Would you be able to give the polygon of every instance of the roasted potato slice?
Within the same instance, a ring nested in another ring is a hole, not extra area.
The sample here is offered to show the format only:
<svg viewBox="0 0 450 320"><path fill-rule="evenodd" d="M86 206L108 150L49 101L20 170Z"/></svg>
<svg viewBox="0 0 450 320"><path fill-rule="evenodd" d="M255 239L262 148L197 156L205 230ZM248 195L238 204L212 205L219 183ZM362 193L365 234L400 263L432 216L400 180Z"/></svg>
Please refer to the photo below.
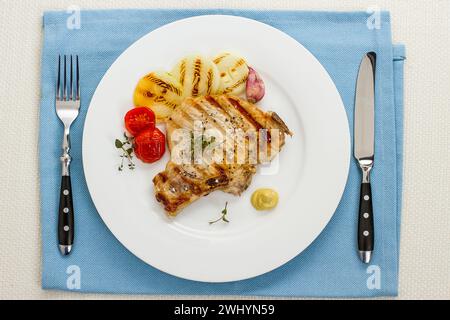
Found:
<svg viewBox="0 0 450 320"><path fill-rule="evenodd" d="M220 82L219 72L215 64L210 59L200 55L193 55L182 58L180 61L171 72L182 86L183 90L183 97L196 97L211 94L215 94L219 88Z"/></svg>
<svg viewBox="0 0 450 320"><path fill-rule="evenodd" d="M219 93L230 94L238 95L244 92L246 87L246 83L249 73L249 69L245 59L240 56L228 52L224 52L216 56L213 60L217 67L218 68L221 80L220 84Z"/></svg>
<svg viewBox="0 0 450 320"><path fill-rule="evenodd" d="M143 106L148 107L154 111L158 122L164 122L170 115L175 107L181 104L183 97L183 93L182 86L174 76L166 72L153 72L143 77L138 83L134 93L134 102L135 106Z"/></svg>

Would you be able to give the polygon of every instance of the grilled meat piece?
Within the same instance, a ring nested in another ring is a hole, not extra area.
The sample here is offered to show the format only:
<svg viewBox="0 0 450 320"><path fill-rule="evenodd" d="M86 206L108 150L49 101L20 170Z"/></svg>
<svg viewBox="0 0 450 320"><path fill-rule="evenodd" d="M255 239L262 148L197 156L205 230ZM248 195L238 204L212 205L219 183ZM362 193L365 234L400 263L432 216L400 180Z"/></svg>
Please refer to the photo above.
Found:
<svg viewBox="0 0 450 320"><path fill-rule="evenodd" d="M215 130L225 136L227 132L231 132L239 129L243 132L258 132L262 129L269 130L263 135L257 135L258 155L256 161L252 162L250 156L246 155L245 161L236 161L238 156L236 155L239 145L247 145L249 140L247 135L240 141L222 140L223 156L220 160L212 163L192 162L187 162L169 161L164 171L155 176L153 180L155 187L155 195L158 202L162 203L168 215L175 216L184 208L195 200L216 190L220 190L235 195L239 195L248 188L256 171L256 166L263 161L259 156L260 145L259 140L263 138L266 140L264 144L269 156L269 161L279 152L285 141L285 134L292 135L287 126L276 113L263 111L253 104L234 96L226 95L188 98L178 107L174 111L167 120L167 135L169 147L172 153L175 146L172 137L177 128L191 132L195 131L195 123L202 125L204 132L211 129ZM187 157L191 161L191 153ZM272 136L273 132L279 136Z"/></svg>

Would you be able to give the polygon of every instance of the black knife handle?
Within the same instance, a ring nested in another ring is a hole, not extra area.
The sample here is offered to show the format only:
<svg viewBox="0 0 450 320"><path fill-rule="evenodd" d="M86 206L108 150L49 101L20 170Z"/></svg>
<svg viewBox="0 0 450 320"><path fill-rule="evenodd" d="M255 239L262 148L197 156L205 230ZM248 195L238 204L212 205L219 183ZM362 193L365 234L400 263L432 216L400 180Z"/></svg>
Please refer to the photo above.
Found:
<svg viewBox="0 0 450 320"><path fill-rule="evenodd" d="M61 254L66 255L70 254L74 239L74 217L73 202L72 193L71 180L70 176L62 176L60 195L60 199L58 221L58 241Z"/></svg>
<svg viewBox="0 0 450 320"><path fill-rule="evenodd" d="M361 185L360 204L359 208L358 231L358 249L360 252L373 251L374 247L374 229L373 214L372 199L371 186L370 182L360 184Z"/></svg>

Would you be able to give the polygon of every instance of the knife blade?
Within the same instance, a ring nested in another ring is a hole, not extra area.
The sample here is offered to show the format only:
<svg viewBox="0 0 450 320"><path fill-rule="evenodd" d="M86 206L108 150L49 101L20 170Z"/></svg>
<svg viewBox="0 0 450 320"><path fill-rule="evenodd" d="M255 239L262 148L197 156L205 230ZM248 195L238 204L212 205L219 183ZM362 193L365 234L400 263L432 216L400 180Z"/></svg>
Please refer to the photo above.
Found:
<svg viewBox="0 0 450 320"><path fill-rule="evenodd" d="M374 248L374 229L373 216L372 197L370 179L370 174L374 164L374 128L375 89L375 79L376 55L373 51L365 54L361 62L358 74L355 98L354 123L354 156L358 162L362 172L362 178L360 194L360 199L358 223L358 251L360 259L365 263L369 263L371 259Z"/></svg>

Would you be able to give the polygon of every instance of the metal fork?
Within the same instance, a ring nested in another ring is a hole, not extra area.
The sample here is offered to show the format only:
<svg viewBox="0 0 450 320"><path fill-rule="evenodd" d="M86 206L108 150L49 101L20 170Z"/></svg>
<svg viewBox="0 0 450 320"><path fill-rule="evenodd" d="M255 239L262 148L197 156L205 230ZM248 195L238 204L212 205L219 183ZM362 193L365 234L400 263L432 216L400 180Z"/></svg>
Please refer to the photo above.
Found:
<svg viewBox="0 0 450 320"><path fill-rule="evenodd" d="M77 55L75 56L70 55L70 60L65 54L62 59L61 54L58 59L58 70L56 92L56 112L59 118L64 125L64 133L62 147L63 153L60 159L62 166L62 177L60 195L60 201L58 217L58 239L59 249L62 255L69 255L72 250L74 235L74 217L72 191L69 167L72 159L69 153L70 149L70 140L69 135L71 125L77 117L79 113L80 103L79 64L79 59ZM68 63L70 63L70 70L68 75Z"/></svg>

